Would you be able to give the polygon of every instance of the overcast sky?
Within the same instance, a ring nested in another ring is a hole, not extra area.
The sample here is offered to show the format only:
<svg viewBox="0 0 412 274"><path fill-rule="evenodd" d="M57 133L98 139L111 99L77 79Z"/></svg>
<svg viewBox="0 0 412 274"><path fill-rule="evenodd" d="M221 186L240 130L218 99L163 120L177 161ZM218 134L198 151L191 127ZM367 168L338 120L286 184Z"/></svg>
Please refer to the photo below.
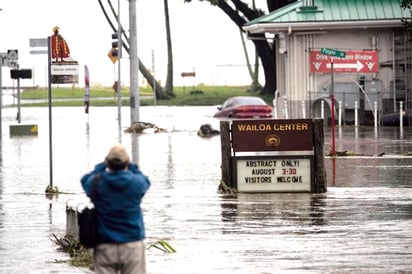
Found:
<svg viewBox="0 0 412 274"><path fill-rule="evenodd" d="M45 85L47 77L47 55L30 55L29 38L46 38L52 35L52 27L60 26L60 32L69 44L72 58L79 62L79 86L83 85L84 65L89 67L91 84L111 85L117 77L117 64L113 64L107 55L111 47L111 29L102 13L97 0L0 0L0 52L6 52L10 49L18 49L20 68L33 68L33 79L21 84ZM220 9L212 6L207 2L194 1L185 4L183 0L169 0L171 26L174 60L174 77L175 85L184 85L189 86L200 83L221 85L226 84L249 84L250 80L245 65L245 60L238 29ZM147 68L152 69L152 53L154 53L154 66L156 78L164 84L166 76L167 57L163 0L137 0L137 21L138 55ZM121 0L120 15L123 26L128 30L128 1ZM129 63L127 59L121 61L122 81L129 85ZM8 67L3 67L3 86L11 84ZM181 72L190 72L194 69L196 73L196 78L181 78ZM143 77L139 74L139 84L143 85ZM118 0L112 0L113 5L117 8ZM265 0L258 1L264 9ZM252 42L248 41L249 46L252 47Z"/></svg>

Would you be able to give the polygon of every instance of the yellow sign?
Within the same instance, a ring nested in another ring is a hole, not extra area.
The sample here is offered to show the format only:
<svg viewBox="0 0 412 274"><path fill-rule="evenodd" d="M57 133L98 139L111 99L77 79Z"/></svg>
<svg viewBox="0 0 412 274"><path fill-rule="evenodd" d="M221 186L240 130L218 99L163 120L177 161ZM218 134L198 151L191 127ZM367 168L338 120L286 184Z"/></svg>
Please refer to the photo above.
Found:
<svg viewBox="0 0 412 274"><path fill-rule="evenodd" d="M38 131L38 125L33 125L31 129L30 128L30 132L37 133Z"/></svg>
<svg viewBox="0 0 412 274"><path fill-rule="evenodd" d="M118 56L113 56L113 52L115 49L113 48L109 51L108 56L112 62L114 64L115 64L118 58L116 57Z"/></svg>

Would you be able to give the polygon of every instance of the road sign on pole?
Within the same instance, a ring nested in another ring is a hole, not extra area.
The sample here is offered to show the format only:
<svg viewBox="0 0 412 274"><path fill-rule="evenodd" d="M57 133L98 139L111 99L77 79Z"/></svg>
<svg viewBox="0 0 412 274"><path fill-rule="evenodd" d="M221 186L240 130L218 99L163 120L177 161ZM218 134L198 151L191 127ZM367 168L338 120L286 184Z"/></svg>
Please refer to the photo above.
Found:
<svg viewBox="0 0 412 274"><path fill-rule="evenodd" d="M326 55L332 56L335 57L345 58L346 56L346 52L333 49L325 48L321 48L321 54Z"/></svg>
<svg viewBox="0 0 412 274"><path fill-rule="evenodd" d="M111 60L114 65L118 59L118 56L116 56L112 53L114 53L114 49L113 48L108 52L108 56L110 60Z"/></svg>
<svg viewBox="0 0 412 274"><path fill-rule="evenodd" d="M334 66L334 73L375 73L379 72L379 53L375 50L353 50L345 51L345 58L341 58L325 54L322 54L320 50L313 50L309 52L310 64L310 73L327 73L331 71L331 64L333 60Z"/></svg>
<svg viewBox="0 0 412 274"><path fill-rule="evenodd" d="M48 48L47 50L48 45L47 42L47 38L30 38L29 41L30 47L33 48L38 48L34 50L30 50L30 54L34 55L37 54L48 54ZM42 49L37 49L40 48Z"/></svg>
<svg viewBox="0 0 412 274"><path fill-rule="evenodd" d="M47 38L31 38L30 37L29 42L30 47L45 47L45 49L48 45L47 44Z"/></svg>
<svg viewBox="0 0 412 274"><path fill-rule="evenodd" d="M8 50L7 53L7 59L10 61L17 61L18 59L18 50Z"/></svg>
<svg viewBox="0 0 412 274"><path fill-rule="evenodd" d="M8 66L8 64L7 53L5 52L1 53L3 52L0 52L0 66Z"/></svg>

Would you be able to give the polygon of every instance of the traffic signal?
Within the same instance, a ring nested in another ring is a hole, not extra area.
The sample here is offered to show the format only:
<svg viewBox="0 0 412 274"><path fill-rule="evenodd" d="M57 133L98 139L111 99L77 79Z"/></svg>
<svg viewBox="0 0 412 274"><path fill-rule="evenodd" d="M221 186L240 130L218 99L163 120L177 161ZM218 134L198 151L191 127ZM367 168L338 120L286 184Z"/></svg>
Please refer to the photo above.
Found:
<svg viewBox="0 0 412 274"><path fill-rule="evenodd" d="M112 36L113 41L112 42L112 51L111 55L114 57L118 57L119 55L119 48L118 48L119 46L118 35L117 33L113 33Z"/></svg>

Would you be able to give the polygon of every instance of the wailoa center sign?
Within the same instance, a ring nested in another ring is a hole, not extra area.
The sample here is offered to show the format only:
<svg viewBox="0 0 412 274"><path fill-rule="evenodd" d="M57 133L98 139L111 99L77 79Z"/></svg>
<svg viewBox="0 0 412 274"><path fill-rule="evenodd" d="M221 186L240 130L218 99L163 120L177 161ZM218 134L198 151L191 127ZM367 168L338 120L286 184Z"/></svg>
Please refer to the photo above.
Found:
<svg viewBox="0 0 412 274"><path fill-rule="evenodd" d="M376 73L379 71L378 52L376 51L345 51L344 57L333 56L325 53L318 50L319 51L310 51L310 73L331 73L332 61L333 63L333 72L338 73Z"/></svg>
<svg viewBox="0 0 412 274"><path fill-rule="evenodd" d="M232 147L235 154L241 152L252 152L254 155L234 156L234 162L235 178L237 187L240 192L310 192L313 179L313 127L312 120L306 119L293 119L291 120L241 120L233 121L232 126ZM256 152L266 152L261 155L256 155Z"/></svg>

